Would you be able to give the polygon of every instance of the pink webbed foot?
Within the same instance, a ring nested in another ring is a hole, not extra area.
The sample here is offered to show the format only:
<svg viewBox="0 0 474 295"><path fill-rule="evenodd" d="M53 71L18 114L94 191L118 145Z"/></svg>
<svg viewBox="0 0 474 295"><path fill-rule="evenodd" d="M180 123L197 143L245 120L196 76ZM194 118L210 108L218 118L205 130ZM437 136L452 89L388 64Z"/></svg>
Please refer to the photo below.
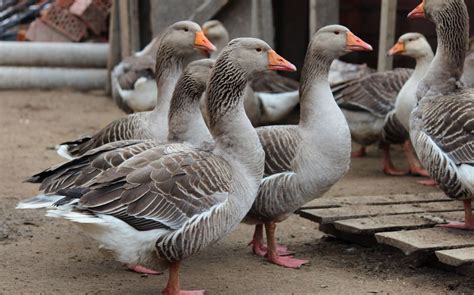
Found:
<svg viewBox="0 0 474 295"><path fill-rule="evenodd" d="M306 264L310 262L308 260L304 260L293 258L293 256L270 256L267 258L269 262L285 267L290 268L295 268L293 269L299 268L304 264Z"/></svg>
<svg viewBox="0 0 474 295"><path fill-rule="evenodd" d="M134 272L143 274L152 275L158 275L162 274L162 272L147 268L143 266L139 265L135 265L133 266L129 265L127 266L129 270Z"/></svg>
<svg viewBox="0 0 474 295"><path fill-rule="evenodd" d="M441 224L437 225L438 227L449 228L467 230L474 230L474 222L470 223L462 222L451 222L447 224Z"/></svg>
<svg viewBox="0 0 474 295"><path fill-rule="evenodd" d="M436 186L438 185L436 181L432 179L427 179L423 180L417 181L417 183L425 186Z"/></svg>
<svg viewBox="0 0 474 295"><path fill-rule="evenodd" d="M177 292L172 292L166 288L162 290L163 295L164 294L171 295L203 295L205 294L205 290L180 290Z"/></svg>
<svg viewBox="0 0 474 295"><path fill-rule="evenodd" d="M268 248L266 244L253 240L247 245L251 246L250 245L252 246L253 253L257 255L257 256L264 257L267 255ZM279 256L285 256L293 254L295 252L290 251L289 252L287 247L282 245L277 245L276 251Z"/></svg>

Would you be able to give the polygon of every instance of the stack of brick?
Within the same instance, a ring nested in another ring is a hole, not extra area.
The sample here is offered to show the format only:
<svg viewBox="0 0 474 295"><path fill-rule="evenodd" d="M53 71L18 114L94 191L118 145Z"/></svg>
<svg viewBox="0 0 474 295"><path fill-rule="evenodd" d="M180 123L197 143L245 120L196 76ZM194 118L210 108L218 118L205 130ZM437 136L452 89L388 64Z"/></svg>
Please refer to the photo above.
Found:
<svg viewBox="0 0 474 295"><path fill-rule="evenodd" d="M31 24L26 34L26 38L31 41L54 42L78 42L84 40L91 35L100 35L108 30L107 21L111 6L111 0L56 0L42 15Z"/></svg>

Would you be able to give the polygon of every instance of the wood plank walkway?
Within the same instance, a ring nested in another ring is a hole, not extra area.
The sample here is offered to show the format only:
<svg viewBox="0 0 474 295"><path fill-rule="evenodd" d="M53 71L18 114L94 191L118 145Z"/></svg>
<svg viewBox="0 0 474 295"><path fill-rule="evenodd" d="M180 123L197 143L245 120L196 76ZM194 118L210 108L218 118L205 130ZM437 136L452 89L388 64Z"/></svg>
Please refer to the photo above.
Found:
<svg viewBox="0 0 474 295"><path fill-rule="evenodd" d="M408 255L413 254L429 254L443 264L456 267L474 264L474 232L442 228L435 225L450 221L463 220L463 207L461 202L452 200L441 193L434 193L422 195L402 195L325 198L314 200L297 211L300 216L320 224L320 230L335 237L368 246L379 244L385 244L399 249Z"/></svg>

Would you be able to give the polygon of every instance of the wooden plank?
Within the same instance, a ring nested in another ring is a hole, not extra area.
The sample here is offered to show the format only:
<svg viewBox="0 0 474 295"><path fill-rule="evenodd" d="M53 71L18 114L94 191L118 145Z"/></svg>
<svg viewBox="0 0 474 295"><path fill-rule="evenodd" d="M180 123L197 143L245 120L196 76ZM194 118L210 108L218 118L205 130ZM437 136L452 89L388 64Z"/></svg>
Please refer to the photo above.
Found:
<svg viewBox="0 0 474 295"><path fill-rule="evenodd" d="M444 250L436 251L435 253L440 262L449 265L457 267L468 264L474 263L474 247L470 247L466 248L454 249L448 250Z"/></svg>
<svg viewBox="0 0 474 295"><path fill-rule="evenodd" d="M384 244L395 247L399 249L408 255L416 252L425 251L431 251L470 247L474 246L474 232L437 227L435 228L390 232L379 233L375 234L378 243Z"/></svg>
<svg viewBox="0 0 474 295"><path fill-rule="evenodd" d="M408 194L377 196L352 196L346 197L324 198L314 200L304 205L301 209L315 209L322 208L341 207L347 205L356 205L360 204L373 205L392 204L417 203L431 202L446 201L454 201L442 193L436 192L437 193L423 194L416 195L414 194Z"/></svg>
<svg viewBox="0 0 474 295"><path fill-rule="evenodd" d="M129 11L130 39L130 44L131 50L132 52L136 52L140 50L140 42L141 44L140 35L140 24L139 5L139 1L133 0L129 0Z"/></svg>
<svg viewBox="0 0 474 295"><path fill-rule="evenodd" d="M396 21L397 5L397 1L393 0L382 0L381 7L380 31L379 40L378 65L378 71L384 71L392 69L393 63L393 58L387 55L387 53L391 46L393 46L395 38Z"/></svg>
<svg viewBox="0 0 474 295"><path fill-rule="evenodd" d="M302 217L322 224L329 223L339 220L368 217L370 216L391 215L420 213L427 212L445 212L462 210L462 204L459 202L435 202L431 203L407 204L372 205L350 205L342 207L318 209L307 209L299 210L298 213Z"/></svg>
<svg viewBox="0 0 474 295"><path fill-rule="evenodd" d="M393 231L431 227L437 224L445 223L449 220L462 220L464 213L463 211L456 211L458 212L436 213L406 214L396 215L388 215L363 218L351 219L336 221L334 225L336 229L342 232L347 233L365 235L371 235L378 232Z"/></svg>

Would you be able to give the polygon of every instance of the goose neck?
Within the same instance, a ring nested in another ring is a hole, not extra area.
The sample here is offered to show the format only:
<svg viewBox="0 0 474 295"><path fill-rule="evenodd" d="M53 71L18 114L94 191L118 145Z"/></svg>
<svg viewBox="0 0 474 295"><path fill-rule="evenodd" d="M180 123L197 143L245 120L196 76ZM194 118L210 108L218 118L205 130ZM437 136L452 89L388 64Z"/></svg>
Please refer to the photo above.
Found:
<svg viewBox="0 0 474 295"><path fill-rule="evenodd" d="M429 89L431 93L442 94L452 91L457 87L456 85L462 75L465 56L468 42L469 34L468 30L469 26L469 20L466 6L463 1L451 1L444 9L444 10L433 15L433 21L435 22L438 41L437 51L433 61L429 68L428 72L422 82L425 93L419 93L423 96Z"/></svg>
<svg viewBox="0 0 474 295"><path fill-rule="evenodd" d="M249 120L245 112L243 101L246 87L248 82L247 74L241 69L233 64L225 51L216 62L208 84L205 109L207 116L207 122L216 147L216 153L220 154L226 159L231 161L236 160L243 165L249 174L259 181L263 174L263 168L264 154L256 132Z"/></svg>

